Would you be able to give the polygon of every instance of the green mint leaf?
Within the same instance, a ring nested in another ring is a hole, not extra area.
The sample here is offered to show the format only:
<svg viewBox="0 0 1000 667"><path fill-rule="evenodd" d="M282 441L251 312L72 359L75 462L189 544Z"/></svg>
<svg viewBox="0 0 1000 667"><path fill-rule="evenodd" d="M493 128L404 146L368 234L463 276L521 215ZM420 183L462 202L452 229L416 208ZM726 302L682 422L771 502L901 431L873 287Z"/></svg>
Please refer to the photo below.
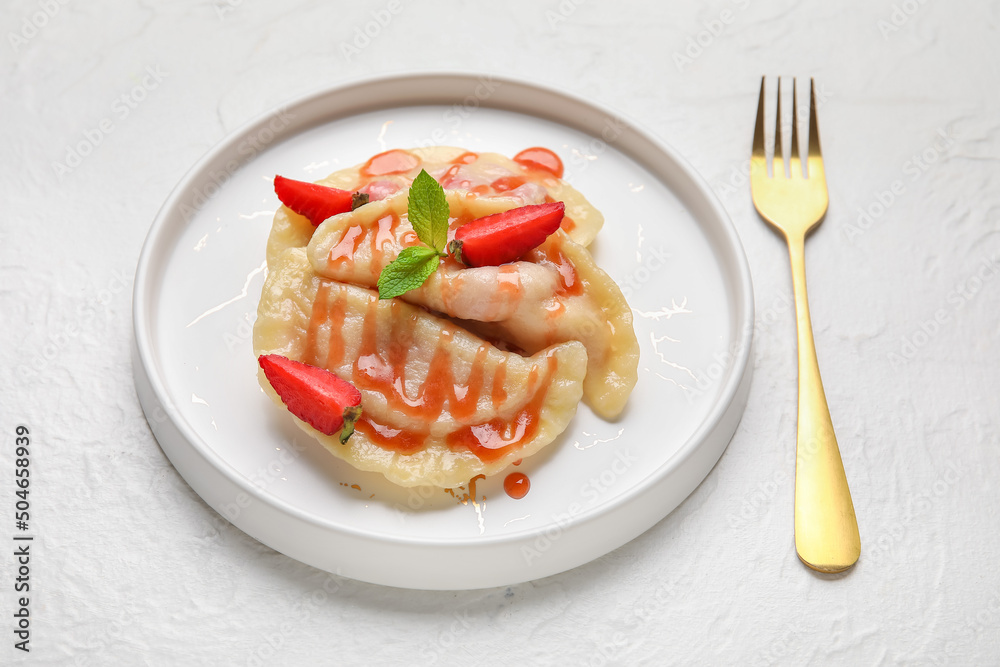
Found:
<svg viewBox="0 0 1000 667"><path fill-rule="evenodd" d="M420 287L433 272L438 268L440 255L436 250L423 246L411 246L404 249L393 262L384 267L377 282L380 299L389 299L399 296L408 291Z"/></svg>
<svg viewBox="0 0 1000 667"><path fill-rule="evenodd" d="M419 239L439 253L443 251L447 241L449 221L449 208L443 188L423 168L410 186L408 198L408 218Z"/></svg>

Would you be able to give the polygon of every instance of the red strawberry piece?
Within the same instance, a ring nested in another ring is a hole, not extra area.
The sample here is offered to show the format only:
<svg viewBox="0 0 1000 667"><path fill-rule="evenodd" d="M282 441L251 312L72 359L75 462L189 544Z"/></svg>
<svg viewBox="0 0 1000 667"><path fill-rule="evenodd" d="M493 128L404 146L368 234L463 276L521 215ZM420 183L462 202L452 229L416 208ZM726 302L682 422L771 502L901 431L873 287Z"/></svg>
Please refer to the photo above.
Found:
<svg viewBox="0 0 1000 667"><path fill-rule="evenodd" d="M351 211L359 205L368 202L366 197L363 202L355 204L355 193L335 188L286 178L279 175L274 178L274 189L280 201L293 211L308 218L313 225L317 226L328 218L340 213Z"/></svg>
<svg viewBox="0 0 1000 667"><path fill-rule="evenodd" d="M355 423L361 413L361 395L356 387L327 370L278 355L260 355L258 361L268 380L291 413L326 435L333 435L339 431L341 444L345 443L353 432Z"/></svg>
<svg viewBox="0 0 1000 667"><path fill-rule="evenodd" d="M528 205L474 220L459 227L448 249L460 261L468 266L495 266L514 261L543 242L547 237L558 229L564 216L565 206L562 201L543 204Z"/></svg>

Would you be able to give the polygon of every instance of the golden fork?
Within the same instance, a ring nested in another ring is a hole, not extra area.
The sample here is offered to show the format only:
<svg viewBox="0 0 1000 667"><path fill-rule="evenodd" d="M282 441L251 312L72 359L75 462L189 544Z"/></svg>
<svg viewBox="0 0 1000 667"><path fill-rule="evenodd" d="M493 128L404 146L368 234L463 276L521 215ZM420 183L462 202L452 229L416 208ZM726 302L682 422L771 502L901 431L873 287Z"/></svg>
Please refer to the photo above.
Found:
<svg viewBox="0 0 1000 667"><path fill-rule="evenodd" d="M795 483L794 532L797 555L809 568L826 573L842 572L853 566L860 556L860 538L855 512L822 383L815 349L807 297L804 258L804 237L822 221L829 204L819 140L814 82L810 79L810 102L807 169L803 175L798 143L796 90L793 82L793 105L789 174L785 173L781 135L782 108L779 77L778 86L778 106L772 176L768 176L764 123L765 87L762 79L752 150L750 179L753 202L759 214L784 235L789 249L796 313L798 349L798 414Z"/></svg>

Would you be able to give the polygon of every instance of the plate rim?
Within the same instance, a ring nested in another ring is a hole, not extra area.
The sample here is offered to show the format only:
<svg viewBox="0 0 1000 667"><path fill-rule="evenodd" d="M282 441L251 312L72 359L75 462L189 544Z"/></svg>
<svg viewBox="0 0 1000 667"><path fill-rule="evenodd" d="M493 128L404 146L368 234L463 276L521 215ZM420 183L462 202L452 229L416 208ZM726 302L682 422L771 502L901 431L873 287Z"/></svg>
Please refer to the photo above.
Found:
<svg viewBox="0 0 1000 667"><path fill-rule="evenodd" d="M671 456L608 503L599 504L573 516L572 526L586 525L616 511L649 492L694 455L712 435L720 435L723 441L706 469L678 502L658 513L656 519L629 538L579 563L548 572L540 571L520 580L531 580L578 566L625 544L669 515L707 476L729 444L745 408L752 366L754 302L749 264L733 222L703 178L675 149L628 115L555 86L525 79L474 72L442 71L360 77L316 89L265 111L236 128L211 147L184 175L161 206L149 230L139 256L133 289L133 373L144 414L161 449L192 489L218 513L249 535L298 560L304 559L254 534L252 529L226 516L186 474L190 460L181 465L174 459L186 455L175 446L185 444L241 492L274 509L325 531L332 530L353 538L398 546L465 549L507 544L540 535L547 527L472 537L422 537L367 531L350 525L334 523L258 487L210 447L181 413L170 414L172 402L163 377L158 373L149 296L158 283L155 269L165 261L155 257L159 247L176 232L175 218L183 200L215 164L250 134L261 131L280 113L295 109L307 118L274 139L276 143L318 126L369 111L396 107L456 103L454 96L442 101L442 88L474 84L486 77L502 85L529 89L540 95L549 95L607 119L617 119L668 161L695 187L695 195L667 186L686 205L693 198L710 211L714 225L708 242L717 258L729 260L724 285L735 290L728 307L737 309L732 318L736 347L726 380L710 409L696 429ZM377 100L330 108L318 114L302 113L333 98L353 91L386 87L397 90L390 95L405 96L399 88L423 90L412 99L387 105ZM530 105L492 104L490 97L481 102L483 107L522 113L566 126L592 137L594 132L553 112L541 112ZM616 149L662 178L645 160L609 141ZM732 428L724 426L725 434L714 433L735 412ZM691 214L699 227L706 232L703 216ZM237 170L250 163L255 155L239 162ZM173 430L187 442L178 444ZM720 240L726 253L720 257Z"/></svg>

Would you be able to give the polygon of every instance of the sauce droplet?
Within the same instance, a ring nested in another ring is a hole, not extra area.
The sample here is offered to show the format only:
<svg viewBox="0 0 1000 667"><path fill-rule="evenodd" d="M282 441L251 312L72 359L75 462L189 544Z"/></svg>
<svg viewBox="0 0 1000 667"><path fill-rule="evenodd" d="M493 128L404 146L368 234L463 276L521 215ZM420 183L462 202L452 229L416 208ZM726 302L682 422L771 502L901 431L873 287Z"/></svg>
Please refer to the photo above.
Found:
<svg viewBox="0 0 1000 667"><path fill-rule="evenodd" d="M547 171L557 178L561 178L563 174L563 165L561 159L552 151L546 148L540 147L532 147L524 150L515 155L514 161L526 168Z"/></svg>
<svg viewBox="0 0 1000 667"><path fill-rule="evenodd" d="M525 183L525 178L518 176L505 176L494 180L491 184L492 189L498 193L509 191L521 186Z"/></svg>
<svg viewBox="0 0 1000 667"><path fill-rule="evenodd" d="M530 488L530 481L525 474L519 472L515 472L510 474L505 478L503 486L507 495L514 499L522 499L528 492Z"/></svg>
<svg viewBox="0 0 1000 667"><path fill-rule="evenodd" d="M404 150L395 149L373 156L361 169L361 175L370 177L409 172L421 164L420 158Z"/></svg>

